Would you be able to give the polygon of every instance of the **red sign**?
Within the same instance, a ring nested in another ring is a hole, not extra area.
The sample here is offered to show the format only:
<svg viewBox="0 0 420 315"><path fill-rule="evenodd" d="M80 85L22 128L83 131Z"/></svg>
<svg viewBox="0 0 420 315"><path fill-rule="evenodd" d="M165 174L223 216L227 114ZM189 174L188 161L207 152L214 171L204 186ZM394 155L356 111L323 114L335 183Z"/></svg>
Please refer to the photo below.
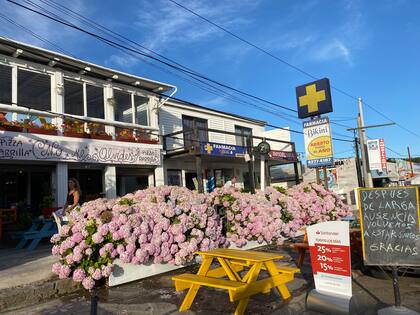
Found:
<svg viewBox="0 0 420 315"><path fill-rule="evenodd" d="M382 170L387 170L387 165L386 152L384 143L384 139L382 138L380 139L379 140L380 155Z"/></svg>
<svg viewBox="0 0 420 315"><path fill-rule="evenodd" d="M313 246L310 246L310 253L312 265L313 273L316 274L319 272L327 273L344 276L350 276L351 270L349 256L350 258L350 247L346 246L330 244L321 244L317 243Z"/></svg>

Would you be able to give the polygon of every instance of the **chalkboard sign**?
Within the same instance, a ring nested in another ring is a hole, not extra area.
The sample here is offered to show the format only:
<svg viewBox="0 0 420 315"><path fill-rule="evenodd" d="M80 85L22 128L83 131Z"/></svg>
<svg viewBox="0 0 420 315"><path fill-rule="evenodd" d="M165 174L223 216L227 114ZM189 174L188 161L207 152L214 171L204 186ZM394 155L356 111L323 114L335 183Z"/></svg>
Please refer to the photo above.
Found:
<svg viewBox="0 0 420 315"><path fill-rule="evenodd" d="M418 191L417 187L393 187L391 188L375 188L359 189L359 205L362 237L363 247L364 261L366 265L379 265L420 266L420 247L419 212Z"/></svg>

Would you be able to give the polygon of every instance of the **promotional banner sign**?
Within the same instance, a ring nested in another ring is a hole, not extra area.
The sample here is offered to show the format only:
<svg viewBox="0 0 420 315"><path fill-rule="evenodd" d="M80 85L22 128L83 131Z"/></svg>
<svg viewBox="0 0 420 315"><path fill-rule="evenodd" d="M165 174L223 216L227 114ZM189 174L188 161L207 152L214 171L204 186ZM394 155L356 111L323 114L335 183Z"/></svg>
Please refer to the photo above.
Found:
<svg viewBox="0 0 420 315"><path fill-rule="evenodd" d="M67 162L90 163L117 164L152 165L160 165L161 161L160 156L160 146L148 144L116 142L112 141L71 138L67 137L42 135L0 131L0 160L5 160L50 161Z"/></svg>
<svg viewBox="0 0 420 315"><path fill-rule="evenodd" d="M328 221L307 227L307 233L315 285L317 291L325 294L342 295L348 297L352 296L351 266L350 249L349 222L345 221Z"/></svg>
<svg viewBox="0 0 420 315"><path fill-rule="evenodd" d="M387 170L386 152L385 150L384 139L375 139L371 140L368 140L367 143L369 162L369 166L370 170L376 170L383 171Z"/></svg>
<svg viewBox="0 0 420 315"><path fill-rule="evenodd" d="M302 119L307 117L316 116L333 111L331 98L330 85L329 80L325 78L300 86L296 87L297 107L298 113L298 117Z"/></svg>
<svg viewBox="0 0 420 315"><path fill-rule="evenodd" d="M413 266L420 266L420 236L419 223L420 213L418 192L418 188L413 186L408 187L376 188L359 188L359 204L363 249L364 265Z"/></svg>
<svg viewBox="0 0 420 315"><path fill-rule="evenodd" d="M332 189L337 187L338 185L337 173L337 169L336 168L327 169L328 188ZM319 171L319 176L320 178L324 178L324 171L325 170L321 169Z"/></svg>
<svg viewBox="0 0 420 315"><path fill-rule="evenodd" d="M246 148L241 146L232 145L215 143L211 142L204 142L202 143L201 144L201 153L204 154L217 156L238 157L244 157L246 152Z"/></svg>
<svg viewBox="0 0 420 315"><path fill-rule="evenodd" d="M331 133L329 121L328 117L325 117L303 122L303 127L305 148L306 154L307 164L309 168L314 168L326 166L327 167L333 167L333 155Z"/></svg>
<svg viewBox="0 0 420 315"><path fill-rule="evenodd" d="M287 162L297 162L297 156L296 152L290 151L285 151L271 150L268 154L269 158L272 160Z"/></svg>

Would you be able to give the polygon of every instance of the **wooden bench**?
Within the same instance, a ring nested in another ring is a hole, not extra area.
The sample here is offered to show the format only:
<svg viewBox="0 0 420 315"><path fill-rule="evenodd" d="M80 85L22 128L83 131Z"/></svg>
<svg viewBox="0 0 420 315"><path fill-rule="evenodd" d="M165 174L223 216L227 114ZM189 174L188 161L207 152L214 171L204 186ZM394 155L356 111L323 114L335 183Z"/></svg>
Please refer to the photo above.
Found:
<svg viewBox="0 0 420 315"><path fill-rule="evenodd" d="M303 264L305 256L307 250L309 250L309 246L307 234L306 230L305 229L304 239L303 243L295 243L290 245L290 246L298 251L298 258L296 263L297 267L299 267L300 268Z"/></svg>
<svg viewBox="0 0 420 315"><path fill-rule="evenodd" d="M48 220L34 220L29 230L22 232L17 232L13 233L12 237L16 239L20 239L19 243L17 244L16 249L22 249L26 245L28 241L31 241L28 247L28 251L34 250L38 245L40 241L44 238L51 238L54 234L58 232L55 222L50 219Z"/></svg>
<svg viewBox="0 0 420 315"><path fill-rule="evenodd" d="M181 291L187 289L187 287L178 285L178 282L188 283L190 285L194 284L207 286L216 288L229 290L236 291L246 286L246 283L235 281L227 280L216 278L211 277L185 273L180 275L174 276L172 278L175 282L175 287L177 291Z"/></svg>

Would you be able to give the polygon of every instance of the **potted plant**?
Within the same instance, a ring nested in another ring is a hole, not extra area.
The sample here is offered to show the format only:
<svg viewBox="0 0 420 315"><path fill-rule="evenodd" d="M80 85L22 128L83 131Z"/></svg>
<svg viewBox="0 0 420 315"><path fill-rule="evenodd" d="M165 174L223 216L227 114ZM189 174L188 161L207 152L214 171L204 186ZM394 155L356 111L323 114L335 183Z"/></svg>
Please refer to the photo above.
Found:
<svg viewBox="0 0 420 315"><path fill-rule="evenodd" d="M67 137L85 138L89 138L89 134L84 131L84 122L66 118L64 121L62 126L63 130L63 135Z"/></svg>
<svg viewBox="0 0 420 315"><path fill-rule="evenodd" d="M22 132L23 130L22 122L14 121L9 121L5 119L0 121L0 130L16 132Z"/></svg>
<svg viewBox="0 0 420 315"><path fill-rule="evenodd" d="M158 144L159 142L159 140L157 139L153 139L150 134L147 133L143 130L139 130L136 132L136 136L137 142L151 144Z"/></svg>
<svg viewBox="0 0 420 315"><path fill-rule="evenodd" d="M117 136L116 139L117 141L132 142L137 142L137 140L134 136L133 134L133 130L129 129L123 129L119 131Z"/></svg>
<svg viewBox="0 0 420 315"><path fill-rule="evenodd" d="M90 138L93 139L108 140L112 140L112 135L107 133L105 130L105 126L103 124L97 123L89 123L88 125L90 133Z"/></svg>
<svg viewBox="0 0 420 315"><path fill-rule="evenodd" d="M52 206L55 199L50 195L46 195L48 196L44 196L40 205L39 206L39 207L42 211L42 216L43 214L44 218L49 218L51 217L53 212L57 210L57 208Z"/></svg>
<svg viewBox="0 0 420 315"><path fill-rule="evenodd" d="M45 119L40 119L41 121L41 125L36 124L34 121L25 122L25 127L28 133L42 134L49 135L57 135L57 126L49 122L46 122Z"/></svg>

